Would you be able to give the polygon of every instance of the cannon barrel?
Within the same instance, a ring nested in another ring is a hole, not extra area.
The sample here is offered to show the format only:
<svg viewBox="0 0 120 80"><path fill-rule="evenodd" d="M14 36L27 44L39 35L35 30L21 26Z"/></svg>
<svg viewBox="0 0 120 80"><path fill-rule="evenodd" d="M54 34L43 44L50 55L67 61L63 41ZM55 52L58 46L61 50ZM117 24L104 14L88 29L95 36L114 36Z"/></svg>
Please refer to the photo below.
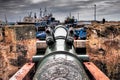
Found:
<svg viewBox="0 0 120 80"><path fill-rule="evenodd" d="M38 64L36 72L34 76L33 80L89 80L88 76L87 75L83 66L83 62L85 59L88 60L88 56L84 55L77 55L77 54L74 47L73 43L74 41L73 34L73 30L71 27L68 31L64 26L60 25L59 26L55 26L57 27L53 30L47 30L46 33L47 34L46 38L46 42L48 46L47 47L44 55L43 56L39 55L33 57L33 61L38 61Z"/></svg>

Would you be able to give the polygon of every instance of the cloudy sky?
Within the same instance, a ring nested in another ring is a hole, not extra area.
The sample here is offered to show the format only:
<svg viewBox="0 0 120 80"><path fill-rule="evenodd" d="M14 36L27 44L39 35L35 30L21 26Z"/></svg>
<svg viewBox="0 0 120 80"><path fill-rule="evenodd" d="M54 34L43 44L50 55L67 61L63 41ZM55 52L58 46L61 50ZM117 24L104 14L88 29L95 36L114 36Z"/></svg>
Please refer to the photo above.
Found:
<svg viewBox="0 0 120 80"><path fill-rule="evenodd" d="M40 7L43 11L45 7L49 10L46 10L51 13L52 12L54 16L54 18L55 16L57 20L58 19L62 21L66 18L65 17L69 16L69 13L71 13L71 15L78 19L78 13L79 15L79 20L92 20L94 19L93 14L94 16L94 4L98 5L97 6L97 20L102 20L102 18L106 18L108 20L120 20L120 0L0 0L0 20L1 18L4 22L4 15L6 15L8 19L8 21L18 21L23 19L23 17L28 15L28 13L32 11L33 13L36 12L38 16L40 11Z"/></svg>

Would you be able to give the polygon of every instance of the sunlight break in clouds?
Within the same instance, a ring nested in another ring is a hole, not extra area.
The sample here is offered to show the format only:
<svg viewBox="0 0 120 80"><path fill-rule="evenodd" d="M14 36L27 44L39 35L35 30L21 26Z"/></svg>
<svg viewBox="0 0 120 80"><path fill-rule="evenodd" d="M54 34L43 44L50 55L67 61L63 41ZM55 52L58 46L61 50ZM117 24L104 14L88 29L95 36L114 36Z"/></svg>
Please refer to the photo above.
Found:
<svg viewBox="0 0 120 80"><path fill-rule="evenodd" d="M49 0L31 0L32 3L38 3L47 1Z"/></svg>

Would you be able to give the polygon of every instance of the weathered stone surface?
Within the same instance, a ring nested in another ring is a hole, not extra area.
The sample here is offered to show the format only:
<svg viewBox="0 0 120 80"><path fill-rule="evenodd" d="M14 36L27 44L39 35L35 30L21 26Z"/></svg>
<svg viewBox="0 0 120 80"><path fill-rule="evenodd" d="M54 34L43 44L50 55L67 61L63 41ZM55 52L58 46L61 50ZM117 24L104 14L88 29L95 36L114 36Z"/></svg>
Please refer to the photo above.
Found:
<svg viewBox="0 0 120 80"><path fill-rule="evenodd" d="M33 25L15 25L13 26L6 26L5 29L5 34L4 38L5 36L5 41L1 42L0 43L0 64L1 62L0 67L0 79L7 80L23 65L27 62L32 58L32 56L36 54L36 40L35 33L36 35L35 28Z"/></svg>
<svg viewBox="0 0 120 80"><path fill-rule="evenodd" d="M93 61L98 67L99 68L111 79L109 80L116 80L120 79L120 77L118 76L120 73L120 65L119 67L120 63L120 45L119 47L120 43L120 22L108 22L104 24L98 23L94 23L90 25L89 26L87 32L87 38L89 41L87 45L87 52L90 56L91 61Z"/></svg>
<svg viewBox="0 0 120 80"><path fill-rule="evenodd" d="M3 39L2 28L0 26L0 41L4 40Z"/></svg>

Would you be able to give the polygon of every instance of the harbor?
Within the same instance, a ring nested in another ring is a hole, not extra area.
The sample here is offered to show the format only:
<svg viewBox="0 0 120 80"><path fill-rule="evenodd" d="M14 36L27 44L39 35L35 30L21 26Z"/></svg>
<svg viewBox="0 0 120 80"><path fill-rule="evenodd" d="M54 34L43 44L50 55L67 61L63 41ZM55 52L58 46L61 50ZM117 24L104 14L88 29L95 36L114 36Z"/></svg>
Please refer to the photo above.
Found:
<svg viewBox="0 0 120 80"><path fill-rule="evenodd" d="M28 10L23 10L23 12L17 14L18 20L14 15L12 19L12 14L10 14L9 10L5 12L3 16L0 13L0 71L0 80L116 80L120 79L120 50L120 20L115 20L111 16L110 18L114 20L111 20L107 16L103 17L99 11L99 4L92 4L92 14L84 11L86 8L90 12L91 7L84 8L84 5L77 13L75 10L71 9L74 4L78 5L79 0L77 1L73 1L69 7L64 6L65 4L61 7L64 1L59 4L54 1L52 2L59 5L52 7L47 7L42 4L49 5L48 2L52 5L51 1L45 0L45 1L35 0L36 2L31 1L31 3L28 2L30 1L24 0L35 8ZM24 6L20 6L24 8L17 8L19 9L28 8ZM38 8L37 5L39 4L41 4ZM11 4L15 2L13 1L14 2L10 2ZM66 2L69 3L69 1ZM13 20L16 19L16 21ZM66 11L69 10L71 11Z"/></svg>

